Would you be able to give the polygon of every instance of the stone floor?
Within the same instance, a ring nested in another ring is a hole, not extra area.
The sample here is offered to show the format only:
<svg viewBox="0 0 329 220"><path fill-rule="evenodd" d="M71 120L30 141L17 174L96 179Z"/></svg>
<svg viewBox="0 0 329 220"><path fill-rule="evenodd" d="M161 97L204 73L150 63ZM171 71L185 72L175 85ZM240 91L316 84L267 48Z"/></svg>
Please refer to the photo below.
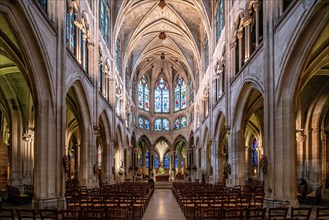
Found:
<svg viewBox="0 0 329 220"><path fill-rule="evenodd" d="M185 220L185 218L172 192L172 190L168 189L156 189L147 208L142 220Z"/></svg>

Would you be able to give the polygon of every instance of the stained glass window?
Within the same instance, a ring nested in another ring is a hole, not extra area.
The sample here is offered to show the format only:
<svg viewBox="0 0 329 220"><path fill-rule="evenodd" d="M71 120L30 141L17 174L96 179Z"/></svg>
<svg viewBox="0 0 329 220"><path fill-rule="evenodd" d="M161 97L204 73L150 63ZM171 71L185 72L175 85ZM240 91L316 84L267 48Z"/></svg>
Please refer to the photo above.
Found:
<svg viewBox="0 0 329 220"><path fill-rule="evenodd" d="M254 139L252 149L252 166L258 166L258 154L257 150L258 144L256 139Z"/></svg>
<svg viewBox="0 0 329 220"><path fill-rule="evenodd" d="M104 0L100 0L100 5L99 22L99 26L100 32L103 37L106 44L108 45L109 41L109 8L108 3L105 3Z"/></svg>
<svg viewBox="0 0 329 220"><path fill-rule="evenodd" d="M103 86L103 71L102 73L103 69L103 65L101 64L99 67L99 81L98 82L99 92L102 92Z"/></svg>
<svg viewBox="0 0 329 220"><path fill-rule="evenodd" d="M166 113L169 112L169 86L167 81L161 76L159 80L156 82L154 92L154 111L157 112L161 113L162 112Z"/></svg>
<svg viewBox="0 0 329 220"><path fill-rule="evenodd" d="M145 109L143 110L149 111L149 87L147 79L144 75L139 82L138 87L138 107L141 109Z"/></svg>
<svg viewBox="0 0 329 220"><path fill-rule="evenodd" d="M116 46L116 66L117 70L121 76L121 50L120 41L117 41Z"/></svg>
<svg viewBox="0 0 329 220"><path fill-rule="evenodd" d="M186 116L182 116L181 119L181 128L186 128L187 127L187 123Z"/></svg>
<svg viewBox="0 0 329 220"><path fill-rule="evenodd" d="M164 160L162 161L164 161L164 165L163 165L165 169L169 169L169 164L170 156L168 151L164 156Z"/></svg>
<svg viewBox="0 0 329 220"><path fill-rule="evenodd" d="M42 8L46 13L47 11L47 0L38 0L39 3Z"/></svg>
<svg viewBox="0 0 329 220"><path fill-rule="evenodd" d="M162 120L160 119L156 119L155 122L154 130L157 131L161 131L162 129Z"/></svg>
<svg viewBox="0 0 329 220"><path fill-rule="evenodd" d="M163 125L162 130L165 131L169 131L169 120L165 118L163 120Z"/></svg>
<svg viewBox="0 0 329 220"><path fill-rule="evenodd" d="M190 80L190 103L191 105L194 101L194 97L193 84L192 77Z"/></svg>
<svg viewBox="0 0 329 220"><path fill-rule="evenodd" d="M174 123L174 130L176 130L180 129L180 118L177 118Z"/></svg>
<svg viewBox="0 0 329 220"><path fill-rule="evenodd" d="M149 151L147 151L146 154L146 159L145 164L146 162L146 168L149 168Z"/></svg>
<svg viewBox="0 0 329 220"><path fill-rule="evenodd" d="M86 39L85 44L85 59L84 57L85 61L84 64L84 68L87 73L89 73L89 56L88 43Z"/></svg>
<svg viewBox="0 0 329 220"><path fill-rule="evenodd" d="M139 116L138 121L138 127L143 129L144 127L144 121L142 116Z"/></svg>
<svg viewBox="0 0 329 220"><path fill-rule="evenodd" d="M159 168L159 160L158 153L156 152L154 152L154 168Z"/></svg>
<svg viewBox="0 0 329 220"><path fill-rule="evenodd" d="M69 35L70 41L69 47L72 52L76 55L76 27L74 23L75 19L76 16L74 12L73 12L71 16L70 17L70 31Z"/></svg>
<svg viewBox="0 0 329 220"><path fill-rule="evenodd" d="M175 111L177 111L186 108L186 86L185 82L181 76L180 74L176 82L175 91Z"/></svg>
<svg viewBox="0 0 329 220"><path fill-rule="evenodd" d="M144 127L146 130L150 130L150 123L149 119L145 118L144 123Z"/></svg>

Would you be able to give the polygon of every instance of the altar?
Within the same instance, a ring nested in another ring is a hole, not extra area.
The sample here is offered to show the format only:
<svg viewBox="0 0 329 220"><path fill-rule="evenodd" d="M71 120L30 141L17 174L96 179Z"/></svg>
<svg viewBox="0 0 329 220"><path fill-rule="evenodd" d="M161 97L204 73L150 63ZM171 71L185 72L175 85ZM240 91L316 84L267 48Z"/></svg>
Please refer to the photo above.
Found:
<svg viewBox="0 0 329 220"><path fill-rule="evenodd" d="M155 180L158 181L169 181L169 176L171 175L164 173L160 174L156 174L155 176Z"/></svg>

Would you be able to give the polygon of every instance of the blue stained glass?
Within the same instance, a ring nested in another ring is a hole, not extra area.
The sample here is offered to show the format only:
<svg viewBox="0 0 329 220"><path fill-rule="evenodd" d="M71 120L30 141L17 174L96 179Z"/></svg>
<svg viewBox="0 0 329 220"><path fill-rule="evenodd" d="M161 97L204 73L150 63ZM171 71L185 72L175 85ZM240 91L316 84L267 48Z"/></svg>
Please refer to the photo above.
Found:
<svg viewBox="0 0 329 220"><path fill-rule="evenodd" d="M180 129L180 120L181 119L177 118L174 123L174 130L176 130Z"/></svg>
<svg viewBox="0 0 329 220"><path fill-rule="evenodd" d="M176 152L175 157L175 168L178 168L178 154Z"/></svg>
<svg viewBox="0 0 329 220"><path fill-rule="evenodd" d="M140 157L140 167L143 167L143 163L142 154Z"/></svg>
<svg viewBox="0 0 329 220"><path fill-rule="evenodd" d="M186 102L186 85L184 80L183 79L181 86L181 109L185 109L187 105Z"/></svg>
<svg viewBox="0 0 329 220"><path fill-rule="evenodd" d="M147 151L146 154L146 168L149 168L149 151Z"/></svg>
<svg viewBox="0 0 329 220"><path fill-rule="evenodd" d="M75 19L75 15L74 12L71 16L71 31L70 36L71 40L70 44L71 43L70 49L74 52L75 55L76 53L76 49L75 51L76 45L76 26L74 24Z"/></svg>
<svg viewBox="0 0 329 220"><path fill-rule="evenodd" d="M216 31L215 29L216 39L216 45L218 43L219 37L219 11L217 10L215 17L215 27Z"/></svg>
<svg viewBox="0 0 329 220"><path fill-rule="evenodd" d="M149 88L147 83L144 88L144 110L149 111Z"/></svg>
<svg viewBox="0 0 329 220"><path fill-rule="evenodd" d="M258 166L258 153L256 148L258 147L258 144L256 139L254 139L252 149L252 166Z"/></svg>
<svg viewBox="0 0 329 220"><path fill-rule="evenodd" d="M105 14L105 18L104 27L105 25L104 30L105 28L104 35L104 39L107 45L109 42L109 30L108 32L109 28L109 17L107 12L107 10Z"/></svg>
<svg viewBox="0 0 329 220"><path fill-rule="evenodd" d="M142 83L142 81L140 81L138 85L138 107L142 109L143 109L143 100L144 102L143 97L143 93L144 87Z"/></svg>
<svg viewBox="0 0 329 220"><path fill-rule="evenodd" d="M150 130L150 122L146 117L144 123L145 125L144 126L146 130Z"/></svg>
<svg viewBox="0 0 329 220"><path fill-rule="evenodd" d="M39 3L44 11L47 12L47 0L38 0Z"/></svg>
<svg viewBox="0 0 329 220"><path fill-rule="evenodd" d="M164 167L165 169L169 169L169 164L170 156L168 151L164 156Z"/></svg>
<svg viewBox="0 0 329 220"><path fill-rule="evenodd" d="M163 119L163 123L162 130L165 131L169 131L169 120L167 119Z"/></svg>
<svg viewBox="0 0 329 220"><path fill-rule="evenodd" d="M157 152L154 152L154 168L159 168L159 158Z"/></svg>
<svg viewBox="0 0 329 220"><path fill-rule="evenodd" d="M70 15L67 11L66 16L66 37L67 47L69 47L70 33Z"/></svg>
<svg viewBox="0 0 329 220"><path fill-rule="evenodd" d="M139 116L139 117L138 121L139 119L138 127L143 129L144 127L143 123L144 125L143 118L142 116Z"/></svg>
<svg viewBox="0 0 329 220"><path fill-rule="evenodd" d="M193 86L193 82L191 77L190 82L190 103L191 105L194 101L194 97Z"/></svg>
<svg viewBox="0 0 329 220"><path fill-rule="evenodd" d="M165 112L165 113L169 112L169 100L170 102L169 95L169 86L167 82L162 77L156 82L154 90L154 111L157 112Z"/></svg>
<svg viewBox="0 0 329 220"><path fill-rule="evenodd" d="M186 116L182 116L181 121L181 126L182 128L186 128L187 127L187 123Z"/></svg>
<svg viewBox="0 0 329 220"><path fill-rule="evenodd" d="M154 130L157 131L161 131L162 128L161 123L162 125L161 120L162 119L156 119L155 121L155 125Z"/></svg>
<svg viewBox="0 0 329 220"><path fill-rule="evenodd" d="M223 29L224 25L224 21L223 8L223 0L221 0L219 4L219 32L220 32L219 34L220 36Z"/></svg>
<svg viewBox="0 0 329 220"><path fill-rule="evenodd" d="M180 86L177 84L175 88L175 111L181 110L180 109Z"/></svg>
<svg viewBox="0 0 329 220"><path fill-rule="evenodd" d="M102 36L104 37L104 25L105 9L104 2L101 0L100 3L100 16L99 20L100 18L99 25L100 31Z"/></svg>

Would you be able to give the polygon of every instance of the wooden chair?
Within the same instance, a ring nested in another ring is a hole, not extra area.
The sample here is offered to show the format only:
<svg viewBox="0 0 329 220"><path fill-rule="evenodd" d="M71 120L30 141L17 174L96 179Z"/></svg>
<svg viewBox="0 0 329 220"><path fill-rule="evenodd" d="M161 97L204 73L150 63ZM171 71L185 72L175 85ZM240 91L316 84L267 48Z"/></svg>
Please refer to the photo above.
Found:
<svg viewBox="0 0 329 220"><path fill-rule="evenodd" d="M109 220L125 220L129 219L126 217L128 217L127 210L119 208L114 208L112 209L107 211L107 216Z"/></svg>
<svg viewBox="0 0 329 220"><path fill-rule="evenodd" d="M66 209L68 210L63 210L61 211L62 219L63 220L68 220L81 219L82 215L81 217L81 213L80 210L70 209Z"/></svg>
<svg viewBox="0 0 329 220"><path fill-rule="evenodd" d="M316 190L306 195L306 201L312 203L319 204L321 200L321 195L322 185L319 185L316 189Z"/></svg>
<svg viewBox="0 0 329 220"><path fill-rule="evenodd" d="M105 219L106 215L106 214L103 210L95 209L92 209L88 210L84 210L84 216L85 220L101 220Z"/></svg>
<svg viewBox="0 0 329 220"><path fill-rule="evenodd" d="M297 208L291 207L291 218L293 219L297 219L301 220L302 219L309 220L310 218L311 213L312 211L312 207L306 208Z"/></svg>
<svg viewBox="0 0 329 220"><path fill-rule="evenodd" d="M239 208L230 208L228 209L224 209L222 217L222 219L234 220L238 220L242 219L244 215L243 214L243 210Z"/></svg>
<svg viewBox="0 0 329 220"><path fill-rule="evenodd" d="M274 219L283 219L287 218L287 216L289 208L283 207L271 208L270 206L269 211L269 220Z"/></svg>
<svg viewBox="0 0 329 220"><path fill-rule="evenodd" d="M7 219L12 220L16 219L14 217L14 213L13 209L4 208L0 208L0 219Z"/></svg>
<svg viewBox="0 0 329 220"><path fill-rule="evenodd" d="M258 220L265 219L266 210L266 206L265 208L251 208L247 209L247 219L250 220Z"/></svg>
<svg viewBox="0 0 329 220"><path fill-rule="evenodd" d="M222 209L212 208L205 208L207 209L202 209L201 212L201 220L214 220L221 219L221 212L220 210Z"/></svg>
<svg viewBox="0 0 329 220"><path fill-rule="evenodd" d="M59 219L58 217L58 213L57 209L39 209L39 212L41 220L49 219L53 219L57 220Z"/></svg>
<svg viewBox="0 0 329 220"><path fill-rule="evenodd" d="M36 220L36 216L35 211L34 209L16 209L16 212L19 220L27 219L31 219Z"/></svg>
<svg viewBox="0 0 329 220"><path fill-rule="evenodd" d="M329 207L324 208L318 207L316 213L316 219L319 220L329 219Z"/></svg>

